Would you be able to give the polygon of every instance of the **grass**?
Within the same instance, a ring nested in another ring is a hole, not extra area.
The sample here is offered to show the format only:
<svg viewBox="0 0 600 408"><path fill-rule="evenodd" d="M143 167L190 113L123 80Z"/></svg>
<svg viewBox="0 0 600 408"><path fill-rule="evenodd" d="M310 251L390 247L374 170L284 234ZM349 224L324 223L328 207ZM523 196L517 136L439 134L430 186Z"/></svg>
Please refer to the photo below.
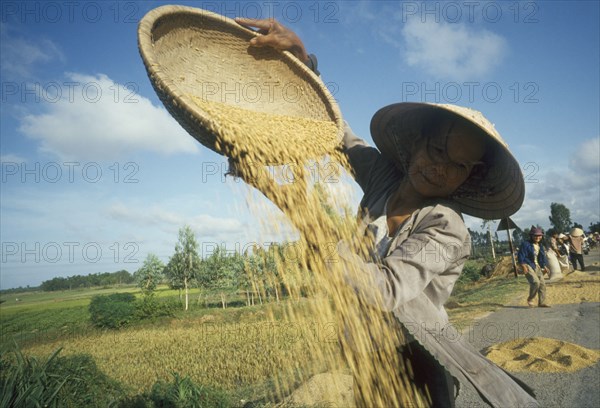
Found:
<svg viewBox="0 0 600 408"><path fill-rule="evenodd" d="M31 309L47 308L54 309L58 309L71 306L87 306L92 296L120 292L137 292L137 287L130 285L124 286L104 288L82 288L70 290L52 292L34 291L15 294L4 294L0 296L0 300L4 301L1 305L2 314L9 313L12 311L21 311Z"/></svg>
<svg viewBox="0 0 600 408"><path fill-rule="evenodd" d="M108 373L128 390L130 395L146 391L157 381L167 381L175 372L201 385L224 388L233 401L269 401L278 400L312 375L328 370L327 366L320 364L315 352L319 349L338 347L334 331L313 326L308 301L287 301L276 304L222 310L217 308L204 313L196 312L184 314L178 319L165 320L155 325L140 325L122 330L102 333L97 331L77 333L72 337L42 344L31 345L25 350L28 354L44 356L61 346L66 357L82 353L92 357L102 372ZM292 325L269 323L268 315L280 315L290 303L294 303L300 323Z"/></svg>
<svg viewBox="0 0 600 408"><path fill-rule="evenodd" d="M2 343L6 344L13 338L24 347L26 352L41 356L49 355L59 347L63 347L63 356L75 356L80 353L92 356L101 371L107 373L134 393L149 389L156 380L168 380L175 372L191 378L195 383L223 387L234 400L267 401L288 391L277 380L278 375L286 378L284 385L288 387L301 382L303 377L329 369L324 366L310 366L317 348L337 347L335 330L327 331L310 325L317 320L311 314L310 299L290 300L245 306L245 294L230 292L227 296L230 307L222 310L219 292L201 292L197 289L190 290L190 311L178 311L175 317L142 322L121 331L104 332L90 326L87 306L94 295L122 292L140 293L135 286L128 287L86 289L58 292L31 292L18 294L20 301L8 298L0 306L0 322L2 329ZM478 318L509 303L518 295L527 292L527 283L524 277L507 276L475 281L476 273L485 262L481 261L470 261L470 278L458 283L447 307L451 322L461 329L472 324ZM277 323L291 306L303 324L297 327L273 326L271 315ZM155 295L161 299L179 299L179 292L161 286Z"/></svg>
<svg viewBox="0 0 600 408"><path fill-rule="evenodd" d="M74 333L94 330L89 322L88 306L92 297L99 295L130 292L140 296L140 290L135 286L130 285L110 288L90 288L51 292L35 291L13 294L5 294L0 297L3 301L0 305L0 323L1 327L0 338L3 344L12 338L20 344L26 344L53 341L70 336ZM232 291L227 292L228 309L221 309L220 293L202 291L195 288L189 291L189 297L190 309L187 313L182 310L175 315L179 319L193 319L207 315L218 316L221 322L236 322L242 314L255 307L239 309L245 305L245 297ZM179 299L179 291L170 289L164 285L156 290L156 297L162 299ZM155 325L168 319L160 319L142 323L141 325Z"/></svg>
<svg viewBox="0 0 600 408"><path fill-rule="evenodd" d="M24 344L51 341L69 334L89 327L89 314L87 311L87 306L70 306L56 309L30 308L20 311L12 311L6 314L2 311L0 322L2 327L1 339L3 344L13 338L18 344Z"/></svg>
<svg viewBox="0 0 600 408"><path fill-rule="evenodd" d="M463 283L457 286L452 295L446 304L446 308L451 322L458 328L464 328L470 325L478 319L502 307L507 304L514 302L516 298L524 295L528 290L528 283L524 276L520 275L517 279L512 275L503 274L500 276L496 276L489 279L484 279L469 283Z"/></svg>
<svg viewBox="0 0 600 408"><path fill-rule="evenodd" d="M74 331L90 329L88 307L91 298L96 295L124 292L140 293L136 286L121 286L112 288L77 289L57 292L44 292L38 291L4 295L0 299L5 300L0 306L0 318L2 342L14 336L16 340L33 342L58 339ZM478 271L486 264L486 260L469 260L465 268L467 279L462 279L457 284L447 306L451 321L459 327L469 324L480 315L490 312L508 302L518 293L525 293L527 286L526 280L521 276L516 280L512 276L475 281ZM190 310L177 312L175 319L182 322L209 321L221 324L231 324L242 321L247 322L258 322L265 319L268 309L276 318L284 314L278 311L278 303L271 302L264 305L245 306L245 295L232 292L227 293L228 309L221 309L219 292L203 292L195 288L189 292ZM179 299L179 292L161 285L156 292L157 297L163 299ZM142 323L142 327L146 325L169 325L172 319L168 318Z"/></svg>
<svg viewBox="0 0 600 408"><path fill-rule="evenodd" d="M12 339L21 344L26 344L53 341L71 335L75 332L90 330L88 307L91 298L95 295L119 292L130 292L138 290L132 286L123 286L115 288L76 289L67 291L51 292L36 291L1 296L4 302L0 304L1 339L3 344Z"/></svg>

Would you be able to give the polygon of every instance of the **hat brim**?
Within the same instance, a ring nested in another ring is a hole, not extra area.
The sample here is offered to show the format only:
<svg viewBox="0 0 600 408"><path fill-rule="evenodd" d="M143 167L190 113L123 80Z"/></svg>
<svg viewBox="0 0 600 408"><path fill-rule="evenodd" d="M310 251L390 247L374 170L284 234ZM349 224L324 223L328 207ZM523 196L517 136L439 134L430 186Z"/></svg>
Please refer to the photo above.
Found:
<svg viewBox="0 0 600 408"><path fill-rule="evenodd" d="M478 111L453 105L405 102L386 106L378 111L371 120L370 130L376 146L384 156L396 162L407 163L413 140L420 137L424 125L433 119L433 115L442 111L448 112L475 125L483 139L488 141L488 150L482 159L486 165L487 172L483 179L475 181L467 180L461 189L474 193L466 196L460 196L453 198L463 213L485 219L501 219L511 216L520 208L524 200L525 191L524 180L519 164L510 152L506 144L490 122Z"/></svg>

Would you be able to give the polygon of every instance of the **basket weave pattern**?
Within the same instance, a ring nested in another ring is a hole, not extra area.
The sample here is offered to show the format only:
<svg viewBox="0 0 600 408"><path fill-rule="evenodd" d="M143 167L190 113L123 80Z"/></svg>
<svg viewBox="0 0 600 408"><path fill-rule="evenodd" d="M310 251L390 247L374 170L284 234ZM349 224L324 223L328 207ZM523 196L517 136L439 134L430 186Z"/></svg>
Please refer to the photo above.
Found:
<svg viewBox="0 0 600 408"><path fill-rule="evenodd" d="M222 118L212 116L194 102L195 98L210 102L222 103L256 112L305 118L335 123L338 133L332 137L339 141L343 134L343 123L337 104L319 78L288 52L281 52L269 47L260 48L250 47L248 41L257 33L239 26L234 20L203 10L180 6L163 6L149 12L141 21L138 30L139 49L153 87L166 108L185 130L201 143L218 153L226 155L234 150L229 141L224 140L220 131ZM279 135L265 135L275 138Z"/></svg>

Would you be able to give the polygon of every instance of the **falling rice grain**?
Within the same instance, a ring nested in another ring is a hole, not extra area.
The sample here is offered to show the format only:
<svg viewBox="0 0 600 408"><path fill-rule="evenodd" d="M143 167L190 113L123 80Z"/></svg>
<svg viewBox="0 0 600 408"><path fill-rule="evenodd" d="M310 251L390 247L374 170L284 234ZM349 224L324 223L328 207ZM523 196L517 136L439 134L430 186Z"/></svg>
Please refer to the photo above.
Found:
<svg viewBox="0 0 600 408"><path fill-rule="evenodd" d="M304 382L317 372L349 370L354 377L354 393L359 406L385 406L390 404L404 406L425 406L428 399L419 393L408 378L410 368L399 359L397 348L403 341L396 326L379 310L361 302L354 291L343 280L342 263L337 261L328 248L341 240L351 244L357 254L368 254L368 243L358 239L356 218L332 213L324 203L323 190L315 187L318 182L306 168L307 160L326 157L338 163L340 169L349 169L346 158L339 150L338 128L330 121L253 111L226 104L204 100L190 95L199 108L210 118L210 131L219 136L222 145L231 146L227 154L236 165L239 176L262 193L284 213L300 234L301 257L294 262L280 257L276 261L277 274L291 299L307 298L317 325L323 327L334 322L337 328L339 349L324 346L311 349L311 359L295 361ZM285 186L279 185L258 163L267 164L273 161L292 164L294 182ZM298 315L294 303L289 301L284 320L290 324L301 324L304 318ZM276 382L280 400L293 379L281 377ZM329 197L339 209L348 205L339 197ZM279 231L280 217L271 217L272 230ZM341 368L340 349L346 363ZM265 293L267 288L257 287L257 291Z"/></svg>

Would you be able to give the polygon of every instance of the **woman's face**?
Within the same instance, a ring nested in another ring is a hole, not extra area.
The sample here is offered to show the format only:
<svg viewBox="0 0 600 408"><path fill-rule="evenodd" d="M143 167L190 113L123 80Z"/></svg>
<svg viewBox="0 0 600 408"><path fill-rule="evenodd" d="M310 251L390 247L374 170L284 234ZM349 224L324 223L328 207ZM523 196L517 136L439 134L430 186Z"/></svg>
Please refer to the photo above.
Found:
<svg viewBox="0 0 600 408"><path fill-rule="evenodd" d="M441 197L448 197L467 180L473 168L483 156L485 148L482 138L460 123L453 123L448 131L447 136L441 137L434 136L424 137L422 141L416 145L410 160L408 171L409 180L417 192L426 198Z"/></svg>

